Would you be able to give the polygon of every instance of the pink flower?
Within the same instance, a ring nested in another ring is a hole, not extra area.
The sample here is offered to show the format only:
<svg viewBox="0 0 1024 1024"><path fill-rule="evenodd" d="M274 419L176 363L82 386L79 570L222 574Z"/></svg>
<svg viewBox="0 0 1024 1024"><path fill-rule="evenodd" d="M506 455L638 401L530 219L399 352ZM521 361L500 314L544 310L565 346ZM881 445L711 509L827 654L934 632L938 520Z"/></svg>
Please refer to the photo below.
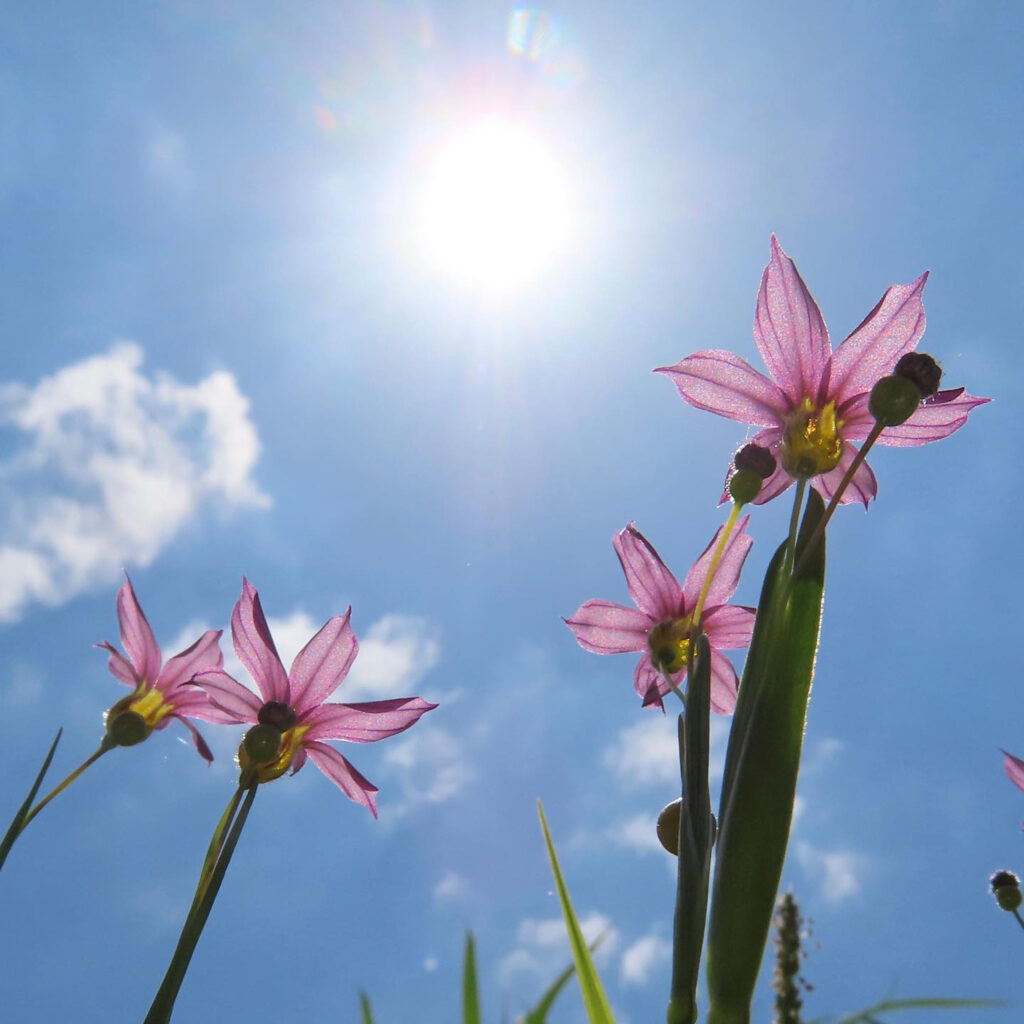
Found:
<svg viewBox="0 0 1024 1024"><path fill-rule="evenodd" d="M636 609L602 600L587 601L566 621L582 648L597 654L643 652L634 674L635 687L645 706L663 707L662 697L670 690L665 674L669 675L675 685L680 687L686 675L693 616L720 537L722 527L689 572L684 585L680 585L644 536L631 524L612 539ZM720 650L749 647L756 609L726 604L738 585L741 570L753 541L744 533L749 518L744 516L728 540L707 592L700 625L711 646L711 708L719 714L731 714L735 706L738 681L734 668Z"/></svg>
<svg viewBox="0 0 1024 1024"><path fill-rule="evenodd" d="M269 761L248 764L245 742L240 750L241 768L262 783L301 769L308 758L352 800L370 809L376 818L376 789L337 750L321 741L333 739L359 743L373 742L403 732L436 705L417 697L349 704L324 702L343 682L358 651L358 643L350 625L351 607L344 615L331 618L301 650L286 673L275 647L256 591L244 577L242 594L233 611L230 625L236 653L258 686L260 697L221 670L202 673L195 681L234 722L274 727L281 735L276 755Z"/></svg>
<svg viewBox="0 0 1024 1024"><path fill-rule="evenodd" d="M898 359L915 348L925 330L925 317L922 298L927 272L909 285L892 285L860 325L833 353L822 314L793 263L772 235L771 258L762 278L754 325L754 340L772 376L770 380L732 352L703 349L673 366L655 370L672 377L682 397L692 405L738 421L764 427L751 441L772 450L779 466L755 500L759 505L781 493L798 477L807 478L829 500L857 452L852 442L865 439L875 422L867 407L871 389L880 378L891 373ZM904 424L883 430L877 443L893 446L916 446L947 437L962 426L973 408L990 400L969 396L961 389L941 391L925 401ZM866 462L860 466L840 501L861 501L866 505L878 493L875 476Z"/></svg>
<svg viewBox="0 0 1024 1024"><path fill-rule="evenodd" d="M108 734L126 737L118 741L122 745L131 745L144 739L155 729L165 728L173 718L179 720L190 732L198 752L209 762L213 756L206 742L188 719L193 718L221 724L232 720L211 704L204 693L190 684L197 672L221 667L223 659L219 646L220 630L209 630L182 652L163 663L161 652L150 626L138 602L130 581L126 579L119 591L116 604L122 645L127 654L127 658L106 641L96 646L109 651L108 669L120 681L133 688L133 693L116 704L107 713Z"/></svg>
<svg viewBox="0 0 1024 1024"><path fill-rule="evenodd" d="M1004 758L1004 769L1009 779L1020 789L1024 791L1024 761L1003 750Z"/></svg>

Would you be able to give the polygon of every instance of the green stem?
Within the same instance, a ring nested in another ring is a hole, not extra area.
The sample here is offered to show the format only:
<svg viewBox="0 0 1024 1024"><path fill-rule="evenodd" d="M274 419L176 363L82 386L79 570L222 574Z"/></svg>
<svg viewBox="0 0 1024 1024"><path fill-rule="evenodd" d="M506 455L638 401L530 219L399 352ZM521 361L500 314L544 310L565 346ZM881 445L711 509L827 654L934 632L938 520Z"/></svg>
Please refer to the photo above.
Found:
<svg viewBox="0 0 1024 1024"><path fill-rule="evenodd" d="M207 890L217 860L223 848L227 832L234 819L244 790L239 785L224 811L213 833L201 871L194 898L189 911L189 916L198 907Z"/></svg>
<svg viewBox="0 0 1024 1024"><path fill-rule="evenodd" d="M201 898L195 901L186 921L167 971L143 1024L166 1024L170 1021L175 1001L191 959L217 895L257 791L258 784L253 783L246 792L246 798L236 815L228 835L222 846Z"/></svg>
<svg viewBox="0 0 1024 1024"><path fill-rule="evenodd" d="M1019 910L1014 909L1013 913L1023 930L1024 928L1024 919L1021 915Z"/></svg>
<svg viewBox="0 0 1024 1024"><path fill-rule="evenodd" d="M722 532L721 537L714 553L692 616L691 633L692 637L691 650L700 631L700 621L706 599L713 577L742 507L739 503L734 503Z"/></svg>
<svg viewBox="0 0 1024 1024"><path fill-rule="evenodd" d="M22 821L21 830L23 830L43 808L68 787L91 765L107 752L116 746L109 736L105 736L98 749L45 797L37 803Z"/></svg>
<svg viewBox="0 0 1024 1024"><path fill-rule="evenodd" d="M796 542L801 509L807 486L807 478L800 478L797 482L791 518L783 571L787 575L793 567Z"/></svg>

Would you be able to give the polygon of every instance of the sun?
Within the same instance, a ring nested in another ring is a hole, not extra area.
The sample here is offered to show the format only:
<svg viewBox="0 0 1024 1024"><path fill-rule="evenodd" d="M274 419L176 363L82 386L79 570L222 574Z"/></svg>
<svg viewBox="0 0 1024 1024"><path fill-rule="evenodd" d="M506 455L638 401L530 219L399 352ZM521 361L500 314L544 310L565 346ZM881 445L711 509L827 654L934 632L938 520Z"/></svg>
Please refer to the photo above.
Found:
<svg viewBox="0 0 1024 1024"><path fill-rule="evenodd" d="M565 251L570 237L570 198L564 172L548 149L526 127L492 115L451 136L434 152L421 193L418 230L420 255L427 266L487 295L511 292L545 274Z"/></svg>

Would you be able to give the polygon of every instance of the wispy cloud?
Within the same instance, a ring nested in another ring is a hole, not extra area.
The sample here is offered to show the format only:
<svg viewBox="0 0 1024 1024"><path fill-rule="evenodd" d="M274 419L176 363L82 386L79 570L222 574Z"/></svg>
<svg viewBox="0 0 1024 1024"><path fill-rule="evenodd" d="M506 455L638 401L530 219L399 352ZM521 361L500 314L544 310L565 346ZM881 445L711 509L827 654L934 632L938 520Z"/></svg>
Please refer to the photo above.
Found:
<svg viewBox="0 0 1024 1024"><path fill-rule="evenodd" d="M627 947L622 954L620 974L623 984L638 985L647 984L653 974L671 959L672 944L657 934L649 934L638 939Z"/></svg>
<svg viewBox="0 0 1024 1024"><path fill-rule="evenodd" d="M360 636L360 651L346 682L347 700L358 694L371 694L376 697L406 696L436 664L440 655L440 646L429 623L425 619L409 616L390 614L373 623L364 636Z"/></svg>
<svg viewBox="0 0 1024 1024"><path fill-rule="evenodd" d="M678 782L679 772L677 725L675 716L648 714L635 724L620 731L615 741L604 751L603 762L626 787ZM714 781L722 777L729 720L713 715L710 730L710 779Z"/></svg>
<svg viewBox="0 0 1024 1024"><path fill-rule="evenodd" d="M435 902L442 903L457 901L466 897L469 891L469 885L466 879L457 872L450 870L432 887L432 895Z"/></svg>
<svg viewBox="0 0 1024 1024"><path fill-rule="evenodd" d="M864 856L856 851L847 849L825 850L814 846L809 842L801 840L795 844L796 858L807 880L816 886L823 900L833 905L841 904L854 897L860 892L862 877L866 864Z"/></svg>
<svg viewBox="0 0 1024 1024"><path fill-rule="evenodd" d="M249 417L249 404L230 372L217 371L191 386L162 373L149 378L141 370L143 355L140 346L122 342L105 353L68 365L34 385L11 383L0 385L0 423L17 434L13 452L0 462L0 481L8 497L0 514L0 620L17 620L32 602L57 605L98 584L114 582L125 565L149 565L175 536L206 507L225 509L269 504L251 477L260 449L257 432Z"/></svg>

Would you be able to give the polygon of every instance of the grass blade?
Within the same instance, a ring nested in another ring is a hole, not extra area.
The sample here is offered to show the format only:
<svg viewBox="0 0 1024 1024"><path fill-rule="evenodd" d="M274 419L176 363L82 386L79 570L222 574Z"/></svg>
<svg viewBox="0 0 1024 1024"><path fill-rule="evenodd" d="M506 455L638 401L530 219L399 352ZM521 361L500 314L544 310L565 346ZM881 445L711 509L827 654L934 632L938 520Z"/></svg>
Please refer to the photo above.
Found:
<svg viewBox="0 0 1024 1024"><path fill-rule="evenodd" d="M481 1024L479 993L476 968L475 944L472 932L467 932L464 952L463 973L463 1024Z"/></svg>
<svg viewBox="0 0 1024 1024"><path fill-rule="evenodd" d="M17 812L9 828L0 842L0 868L2 868L10 850L21 831L23 823L29 812L51 763L62 734L62 727L57 733L25 800Z"/></svg>
<svg viewBox="0 0 1024 1024"><path fill-rule="evenodd" d="M560 974L542 996L534 1008L526 1014L522 1020L522 1024L547 1024L547 1016L562 990L571 978L575 972L575 964L570 964ZM608 933L603 931L589 947L591 953L595 952L604 941Z"/></svg>
<svg viewBox="0 0 1024 1024"><path fill-rule="evenodd" d="M360 996L361 1018L361 1024L374 1024L374 1020L371 1006L369 998L365 991L361 991L359 995Z"/></svg>

